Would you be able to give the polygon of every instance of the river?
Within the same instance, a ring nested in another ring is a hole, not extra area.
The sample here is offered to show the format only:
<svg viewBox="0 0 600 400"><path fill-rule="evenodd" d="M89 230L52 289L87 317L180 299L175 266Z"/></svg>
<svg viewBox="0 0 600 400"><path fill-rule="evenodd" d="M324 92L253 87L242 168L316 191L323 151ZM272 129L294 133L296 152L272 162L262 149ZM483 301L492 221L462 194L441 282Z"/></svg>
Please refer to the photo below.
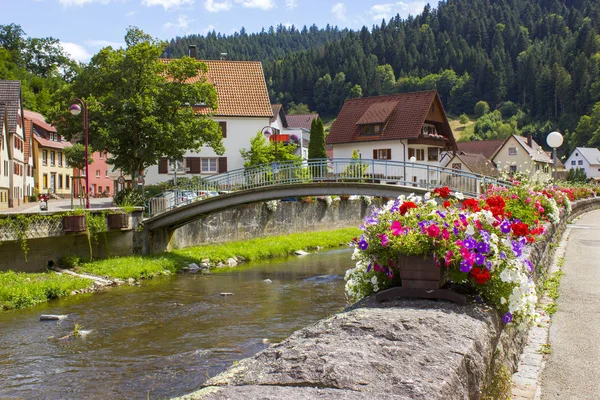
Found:
<svg viewBox="0 0 600 400"><path fill-rule="evenodd" d="M350 250L336 250L281 260L249 264L226 272L203 276L188 274L147 281L141 287L129 286L109 289L99 293L73 296L24 310L0 313L0 398L50 399L162 399L185 394L195 390L209 377L215 376L237 360L247 357L285 338L295 331L342 309L345 305L343 273L352 265ZM72 331L75 322L90 333L83 338L72 340L58 340ZM68 318L60 322L39 320L40 314L67 314ZM233 296L220 296L224 292L232 292Z"/></svg>

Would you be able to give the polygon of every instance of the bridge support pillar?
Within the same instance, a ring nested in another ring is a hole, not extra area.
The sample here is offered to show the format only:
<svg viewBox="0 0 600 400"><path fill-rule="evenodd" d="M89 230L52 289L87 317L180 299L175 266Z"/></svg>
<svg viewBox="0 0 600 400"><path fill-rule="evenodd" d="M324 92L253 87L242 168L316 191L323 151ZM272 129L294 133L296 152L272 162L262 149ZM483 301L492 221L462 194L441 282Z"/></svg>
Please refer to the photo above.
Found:
<svg viewBox="0 0 600 400"><path fill-rule="evenodd" d="M169 228L163 228L151 231L145 230L146 236L145 242L142 248L142 253L147 255L148 254L157 254L170 251L173 249L172 241L174 234L174 230Z"/></svg>

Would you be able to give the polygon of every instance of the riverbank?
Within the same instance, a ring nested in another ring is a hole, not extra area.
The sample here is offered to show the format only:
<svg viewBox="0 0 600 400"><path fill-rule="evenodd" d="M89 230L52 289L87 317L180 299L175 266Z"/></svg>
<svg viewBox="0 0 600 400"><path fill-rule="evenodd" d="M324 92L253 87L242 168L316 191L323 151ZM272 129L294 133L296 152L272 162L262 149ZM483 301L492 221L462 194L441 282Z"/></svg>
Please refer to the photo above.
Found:
<svg viewBox="0 0 600 400"><path fill-rule="evenodd" d="M128 282L133 285L140 281L179 272L190 264L205 265L214 272L220 270L219 266L228 267L233 264L227 260L246 261L255 261L289 256L299 249L308 252L320 249L328 249L347 245L360 231L356 228L347 228L331 231L311 232L310 234L300 233L283 236L277 236L219 244L202 245L151 256L132 256L85 262L75 259L68 260L73 271L105 278L115 282ZM0 308L4 310L27 308L39 303L65 296L97 290L94 280L59 273L52 271L41 273L17 273L9 271L0 273Z"/></svg>

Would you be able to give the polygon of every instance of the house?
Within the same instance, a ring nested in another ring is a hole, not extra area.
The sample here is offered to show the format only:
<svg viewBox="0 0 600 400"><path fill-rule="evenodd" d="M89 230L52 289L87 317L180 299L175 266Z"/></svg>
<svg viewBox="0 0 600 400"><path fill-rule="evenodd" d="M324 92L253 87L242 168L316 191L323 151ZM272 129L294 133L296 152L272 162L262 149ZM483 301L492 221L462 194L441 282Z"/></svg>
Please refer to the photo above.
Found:
<svg viewBox="0 0 600 400"><path fill-rule="evenodd" d="M8 174L8 208L21 206L29 195L33 194L33 186L27 187L30 171L29 158L25 158L25 139L23 125L23 111L22 102L21 81L0 80L0 104L4 105L7 114L6 118L7 122L5 127L7 135L6 139L6 143L8 154L2 165L4 171L3 174Z"/></svg>
<svg viewBox="0 0 600 400"><path fill-rule="evenodd" d="M440 152L444 150L457 150L456 143L437 91L425 91L346 100L326 139L327 145L333 145L333 158L351 158L355 150L361 158L382 160L405 161L414 160L415 163L436 166L440 166ZM408 182L423 182L427 180L432 184L437 184L435 176L427 176L427 170L420 168L404 168L397 180Z"/></svg>
<svg viewBox="0 0 600 400"><path fill-rule="evenodd" d="M459 153L460 152L471 154L481 154L490 161L496 151L501 147L505 140L476 140L478 141L456 142ZM454 156L452 152L445 152L443 156L441 161L444 165L448 164L448 159L443 158L448 157Z"/></svg>
<svg viewBox="0 0 600 400"><path fill-rule="evenodd" d="M272 104L273 116L270 121L272 129L265 131L265 135L269 136L269 140L273 141L277 140L278 143L291 144L297 145L295 154L302 157L303 161L308 159L308 147L310 140L310 130L303 127L289 127L288 118L296 116L287 116L284 109L281 104Z"/></svg>
<svg viewBox="0 0 600 400"><path fill-rule="evenodd" d="M504 171L510 173L522 173L530 177L536 176L542 179L548 179L553 167L553 161L543 149L529 136L526 138L522 136L510 135L492 157L492 160L496 165L499 171Z"/></svg>
<svg viewBox="0 0 600 400"><path fill-rule="evenodd" d="M8 117L6 104L0 103L0 210L8 209L8 201L10 189L9 170L9 164L10 162L8 149L9 145L8 136Z"/></svg>
<svg viewBox="0 0 600 400"><path fill-rule="evenodd" d="M202 105L193 105L194 110L198 113L207 115L221 126L225 151L224 155L218 155L209 147L203 147L200 152L188 150L185 154L184 159L176 161L162 158L157 165L148 168L144 173L145 184L155 184L179 177L209 176L214 174L221 173L244 167L244 161L240 153L240 149L249 147L251 138L264 129L270 127L273 114L261 62L255 61L205 60L208 70L205 78L216 87L218 102L218 109L208 109ZM204 77L198 76L196 80Z"/></svg>
<svg viewBox="0 0 600 400"><path fill-rule="evenodd" d="M445 157L445 161L442 165L448 168L474 173L487 176L496 177L498 176L498 171L493 163L481 153L469 153L462 151L456 152L447 152L448 155Z"/></svg>
<svg viewBox="0 0 600 400"><path fill-rule="evenodd" d="M566 170L581 168L585 171L587 177L596 180L600 180L600 150L596 148L577 147L566 160L565 165Z"/></svg>
<svg viewBox="0 0 600 400"><path fill-rule="evenodd" d="M69 167L64 154L64 149L71 146L70 142L64 140L57 132L56 128L46 122L45 118L41 114L24 109L24 124L26 135L33 138L31 149L31 155L33 160L34 170L33 178L35 191L36 189L38 193L53 194L59 197L66 198L70 197L71 191L71 178L73 174L73 169Z"/></svg>

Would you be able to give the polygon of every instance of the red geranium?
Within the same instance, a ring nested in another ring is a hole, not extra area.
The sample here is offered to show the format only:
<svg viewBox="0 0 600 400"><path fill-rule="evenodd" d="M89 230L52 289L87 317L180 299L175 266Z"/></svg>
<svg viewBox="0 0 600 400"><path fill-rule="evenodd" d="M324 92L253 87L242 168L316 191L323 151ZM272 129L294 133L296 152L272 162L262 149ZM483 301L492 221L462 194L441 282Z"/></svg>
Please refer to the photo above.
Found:
<svg viewBox="0 0 600 400"><path fill-rule="evenodd" d="M400 213L401 215L405 215L408 210L413 208L417 208L417 206L414 202L410 202L404 202L400 207Z"/></svg>
<svg viewBox="0 0 600 400"><path fill-rule="evenodd" d="M504 198L501 196L495 195L497 196L491 196L485 199L486 204L483 209L489 210L496 218L500 218L504 217L506 204Z"/></svg>
<svg viewBox="0 0 600 400"><path fill-rule="evenodd" d="M448 197L450 193L450 189L448 187L444 186L444 187L434 189L434 194L438 195L439 197L444 198Z"/></svg>
<svg viewBox="0 0 600 400"><path fill-rule="evenodd" d="M443 203L443 207L447 208L451 206L451 203L448 201L444 201Z"/></svg>
<svg viewBox="0 0 600 400"><path fill-rule="evenodd" d="M474 212L476 212L480 211L480 209L478 201L474 199L464 199L462 203L462 209L468 209Z"/></svg>
<svg viewBox="0 0 600 400"><path fill-rule="evenodd" d="M520 237L525 236L529 234L529 226L525 223L522 222L512 223L511 228L513 234Z"/></svg>
<svg viewBox="0 0 600 400"><path fill-rule="evenodd" d="M491 277L489 271L487 270L489 269L476 267L471 269L469 273L474 280L475 280L477 284L485 284Z"/></svg>

